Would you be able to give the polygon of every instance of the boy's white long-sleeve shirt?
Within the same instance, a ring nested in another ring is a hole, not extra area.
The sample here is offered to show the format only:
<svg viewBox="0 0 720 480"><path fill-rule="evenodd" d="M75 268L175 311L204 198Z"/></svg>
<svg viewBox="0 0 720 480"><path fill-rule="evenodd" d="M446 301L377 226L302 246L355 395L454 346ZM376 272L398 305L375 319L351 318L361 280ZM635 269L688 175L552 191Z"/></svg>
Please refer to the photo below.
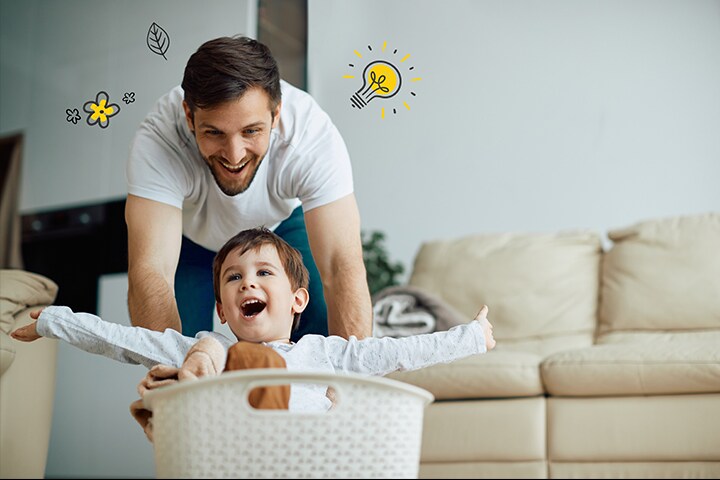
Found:
<svg viewBox="0 0 720 480"><path fill-rule="evenodd" d="M337 373L349 372L372 375L381 375L400 370L414 370L438 363L446 363L475 354L486 352L484 333L478 320L445 331L398 338L386 337L380 338L370 337L360 340L353 336L348 340L338 336L305 335L296 343L270 342L266 344L280 354L285 360L289 371ZM180 367L192 345L208 335L218 340L226 350L238 341L216 332L200 332L194 337L187 337L172 329L160 332L138 327L132 327L105 321L93 314L73 312L69 307L53 306L44 308L37 322L37 331L41 336L62 340L88 352L98 354L129 364L141 364L149 368L158 364ZM324 410L330 405L323 391L292 387L290 410Z"/></svg>

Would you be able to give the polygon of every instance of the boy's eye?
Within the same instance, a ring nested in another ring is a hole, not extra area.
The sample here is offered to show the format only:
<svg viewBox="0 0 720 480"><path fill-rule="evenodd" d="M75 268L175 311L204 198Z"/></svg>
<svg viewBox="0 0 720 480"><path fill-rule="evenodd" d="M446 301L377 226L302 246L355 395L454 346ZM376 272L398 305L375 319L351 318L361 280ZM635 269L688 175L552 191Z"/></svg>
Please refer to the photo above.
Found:
<svg viewBox="0 0 720 480"><path fill-rule="evenodd" d="M271 272L268 270L260 270L258 273L259 276L266 276L271 275Z"/></svg>
<svg viewBox="0 0 720 480"><path fill-rule="evenodd" d="M233 281L242 279L240 278L242 277L238 274L230 274L228 277L228 281Z"/></svg>

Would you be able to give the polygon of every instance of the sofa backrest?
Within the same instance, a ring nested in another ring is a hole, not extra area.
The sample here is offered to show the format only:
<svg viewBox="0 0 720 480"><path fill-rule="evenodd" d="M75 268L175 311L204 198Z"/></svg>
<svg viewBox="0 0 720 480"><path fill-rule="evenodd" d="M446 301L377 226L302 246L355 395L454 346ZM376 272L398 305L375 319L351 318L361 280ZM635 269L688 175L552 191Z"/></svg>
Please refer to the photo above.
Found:
<svg viewBox="0 0 720 480"><path fill-rule="evenodd" d="M684 333L720 332L720 212L706 213L645 221L629 227L610 231L607 235L613 243L603 257L598 333L600 343L612 336L665 332L676 335Z"/></svg>
<svg viewBox="0 0 720 480"><path fill-rule="evenodd" d="M514 349L545 355L561 350L592 345L596 324L599 288L599 274L602 249L600 236L594 232L576 231L551 234L513 233L467 236L459 239L433 241L422 244L416 258L408 284L424 288L438 295L470 319L474 318L483 303L488 305L498 349Z"/></svg>

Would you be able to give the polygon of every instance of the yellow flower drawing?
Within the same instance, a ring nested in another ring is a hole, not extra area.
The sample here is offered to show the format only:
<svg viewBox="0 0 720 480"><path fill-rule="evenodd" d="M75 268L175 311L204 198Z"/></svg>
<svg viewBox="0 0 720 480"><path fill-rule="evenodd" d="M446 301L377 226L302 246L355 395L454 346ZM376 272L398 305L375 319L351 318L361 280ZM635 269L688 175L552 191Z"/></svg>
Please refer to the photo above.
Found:
<svg viewBox="0 0 720 480"><path fill-rule="evenodd" d="M109 125L109 118L115 115L120 111L120 107L116 104L110 104L108 94L101 90L96 96L95 101L89 101L84 104L83 109L88 114L87 121L88 125L93 125L97 124L104 129Z"/></svg>

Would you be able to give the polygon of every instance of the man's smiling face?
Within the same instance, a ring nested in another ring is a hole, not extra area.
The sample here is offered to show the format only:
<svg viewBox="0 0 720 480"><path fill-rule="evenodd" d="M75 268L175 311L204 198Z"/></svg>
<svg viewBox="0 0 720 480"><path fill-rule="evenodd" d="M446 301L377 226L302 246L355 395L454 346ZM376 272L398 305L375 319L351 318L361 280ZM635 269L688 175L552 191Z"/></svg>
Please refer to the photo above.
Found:
<svg viewBox="0 0 720 480"><path fill-rule="evenodd" d="M279 120L280 105L275 109L275 116L270 108L270 99L266 92L260 88L250 88L241 97L207 109L196 108L192 113L185 102L183 103L189 127L194 133L200 153L211 171L219 188L228 196L233 196L246 191L251 184L260 165L269 148L270 135L272 128L276 127Z"/></svg>

